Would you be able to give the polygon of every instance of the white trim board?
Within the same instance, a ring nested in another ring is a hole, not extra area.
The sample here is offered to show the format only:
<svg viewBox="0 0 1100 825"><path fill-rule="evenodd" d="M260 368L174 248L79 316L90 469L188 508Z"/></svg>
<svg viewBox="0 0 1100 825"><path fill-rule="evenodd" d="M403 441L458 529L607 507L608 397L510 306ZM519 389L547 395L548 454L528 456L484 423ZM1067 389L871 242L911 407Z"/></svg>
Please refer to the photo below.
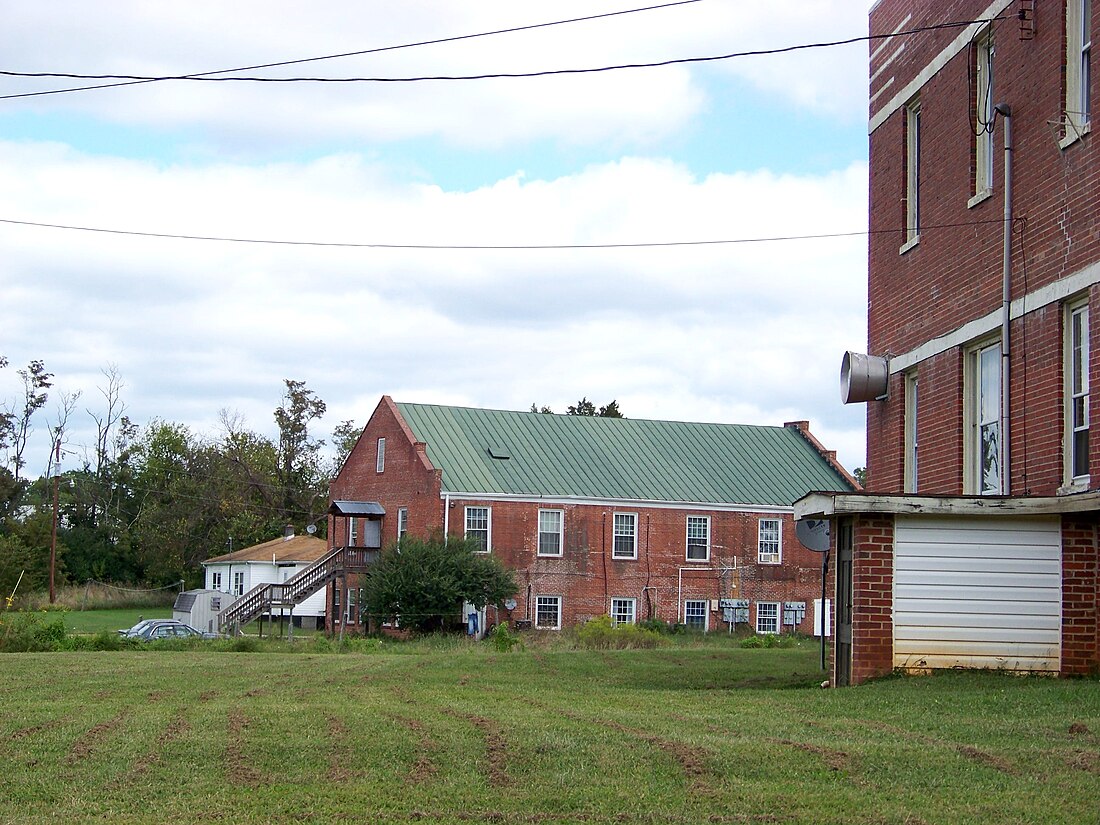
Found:
<svg viewBox="0 0 1100 825"><path fill-rule="evenodd" d="M912 81L907 84L870 118L868 134L872 133L895 112L903 106L934 76L952 59L969 45L975 34L986 24L982 22L976 22L963 29L956 38L925 66ZM994 0L980 16L983 21L997 16L1012 4L1013 0Z"/></svg>
<svg viewBox="0 0 1100 825"><path fill-rule="evenodd" d="M692 513L702 515L709 511L778 514L793 514L793 506L761 505L734 503L695 502L675 502L669 501L557 496L544 496L529 494L519 494L446 491L441 494L441 500L459 501L532 503L542 505L586 505L615 507L627 510L631 508L689 510L698 512Z"/></svg>
<svg viewBox="0 0 1100 825"><path fill-rule="evenodd" d="M926 342L908 352L890 357L888 361L889 374L894 375L905 371L922 361L970 342L1000 328L1003 311L999 308L981 317L974 319L950 332ZM1012 301L1010 307L1010 319L1015 320L1030 312L1064 301L1074 295L1100 282L1100 260L1071 275L1049 284Z"/></svg>

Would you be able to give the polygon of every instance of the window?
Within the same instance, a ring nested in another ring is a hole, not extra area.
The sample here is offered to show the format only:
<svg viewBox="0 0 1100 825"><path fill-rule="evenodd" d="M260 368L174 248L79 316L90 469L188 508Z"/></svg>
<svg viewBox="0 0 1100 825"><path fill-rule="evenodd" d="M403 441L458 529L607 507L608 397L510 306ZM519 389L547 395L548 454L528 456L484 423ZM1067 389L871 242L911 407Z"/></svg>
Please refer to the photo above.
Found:
<svg viewBox="0 0 1100 825"><path fill-rule="evenodd" d="M344 619L346 623L358 622L358 618L356 614L357 594L357 589L349 589L347 592L347 600L346 611L344 615Z"/></svg>
<svg viewBox="0 0 1100 825"><path fill-rule="evenodd" d="M210 589L217 590L221 590L222 584L222 573L219 571L212 571L210 574Z"/></svg>
<svg viewBox="0 0 1100 825"><path fill-rule="evenodd" d="M384 471L385 459L385 453L386 439L380 436L377 440L376 468L376 472L381 473Z"/></svg>
<svg viewBox="0 0 1100 825"><path fill-rule="evenodd" d="M616 513L613 517L614 523L613 546L613 558L624 559L632 559L637 557L637 513Z"/></svg>
<svg viewBox="0 0 1100 825"><path fill-rule="evenodd" d="M779 564L781 560L781 524L779 519L760 519L758 527L758 562L762 564Z"/></svg>
<svg viewBox="0 0 1100 825"><path fill-rule="evenodd" d="M1067 473L1070 481L1087 481L1089 474L1089 311L1086 303L1067 308L1065 367L1066 382L1065 401Z"/></svg>
<svg viewBox="0 0 1100 825"><path fill-rule="evenodd" d="M636 600L632 598L613 598L611 601L611 611L610 616L614 625L625 624L632 624L635 622L636 608Z"/></svg>
<svg viewBox="0 0 1100 825"><path fill-rule="evenodd" d="M706 600L691 599L685 600L684 607L684 624L689 628L706 631L708 626L708 604Z"/></svg>
<svg viewBox="0 0 1100 825"><path fill-rule="evenodd" d="M990 27L976 42L974 119L975 197L971 201L971 205L985 198L992 190L994 158L994 130L995 124L993 74L994 47L992 30Z"/></svg>
<svg viewBox="0 0 1100 825"><path fill-rule="evenodd" d="M237 571L233 573L233 594L240 596L244 593L244 571Z"/></svg>
<svg viewBox="0 0 1100 825"><path fill-rule="evenodd" d="M480 552L489 552L491 548L491 508L485 507L465 507L465 533L466 537L475 541Z"/></svg>
<svg viewBox="0 0 1100 825"><path fill-rule="evenodd" d="M1066 0L1066 41L1067 45L1066 64L1065 133L1062 143L1063 147L1075 141L1088 130L1091 117L1091 101L1090 97L1091 75L1091 0Z"/></svg>
<svg viewBox="0 0 1100 825"><path fill-rule="evenodd" d="M779 632L779 603L775 602L757 602L757 609L756 632L759 634L775 634Z"/></svg>
<svg viewBox="0 0 1100 825"><path fill-rule="evenodd" d="M358 519L353 517L348 519L348 526L347 530L348 536L348 546L355 547L358 543Z"/></svg>
<svg viewBox="0 0 1100 825"><path fill-rule="evenodd" d="M545 556L561 556L563 552L563 529L564 513L560 510L538 510L538 555Z"/></svg>
<svg viewBox="0 0 1100 825"><path fill-rule="evenodd" d="M998 494L1002 491L1000 422L1001 406L1001 350L1000 341L972 349L967 360L967 374L963 377L969 384L966 400L968 421L966 432L968 442L965 446L967 460L964 469L964 487L970 492L981 494Z"/></svg>
<svg viewBox="0 0 1100 825"><path fill-rule="evenodd" d="M398 508L397 521L397 536L399 540L404 536L408 529L408 508L404 507Z"/></svg>
<svg viewBox="0 0 1100 825"><path fill-rule="evenodd" d="M710 527L710 518L705 516L687 516L687 543L686 560L691 561L707 561L709 557Z"/></svg>
<svg viewBox="0 0 1100 825"><path fill-rule="evenodd" d="M561 614L562 600L560 596L538 596L536 600L536 608L535 627L543 629L561 629Z"/></svg>
<svg viewBox="0 0 1100 825"><path fill-rule="evenodd" d="M906 180L906 240L899 252L905 252L912 246L919 242L920 222L920 179L921 109L919 97L913 99L906 107L906 133L905 156Z"/></svg>
<svg viewBox="0 0 1100 825"><path fill-rule="evenodd" d="M905 407L904 412L904 492L915 493L918 489L919 446L918 435L918 379L915 372L905 375L904 390Z"/></svg>

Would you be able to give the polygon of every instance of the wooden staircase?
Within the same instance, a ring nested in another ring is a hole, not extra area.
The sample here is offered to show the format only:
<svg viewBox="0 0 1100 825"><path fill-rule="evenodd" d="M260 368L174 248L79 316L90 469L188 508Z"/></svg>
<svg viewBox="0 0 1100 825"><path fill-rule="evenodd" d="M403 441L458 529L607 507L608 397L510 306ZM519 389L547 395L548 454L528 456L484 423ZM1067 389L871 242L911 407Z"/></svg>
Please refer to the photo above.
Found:
<svg viewBox="0 0 1100 825"><path fill-rule="evenodd" d="M292 608L337 578L349 574L365 573L380 558L381 550L362 547L346 547L337 547L283 583L268 583L258 585L243 595L219 616L219 630L224 632L231 627L237 629L265 613L269 613L275 608Z"/></svg>

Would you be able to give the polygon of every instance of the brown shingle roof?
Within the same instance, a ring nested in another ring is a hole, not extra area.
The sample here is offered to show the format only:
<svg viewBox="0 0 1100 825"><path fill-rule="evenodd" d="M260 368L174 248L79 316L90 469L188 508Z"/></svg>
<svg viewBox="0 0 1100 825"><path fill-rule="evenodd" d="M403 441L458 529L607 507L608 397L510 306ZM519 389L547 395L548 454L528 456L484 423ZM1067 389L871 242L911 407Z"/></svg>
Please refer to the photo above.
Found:
<svg viewBox="0 0 1100 825"><path fill-rule="evenodd" d="M328 550L327 541L311 536L295 536L288 539L281 537L227 554L208 559L202 564L248 561L305 562L312 562L323 556Z"/></svg>

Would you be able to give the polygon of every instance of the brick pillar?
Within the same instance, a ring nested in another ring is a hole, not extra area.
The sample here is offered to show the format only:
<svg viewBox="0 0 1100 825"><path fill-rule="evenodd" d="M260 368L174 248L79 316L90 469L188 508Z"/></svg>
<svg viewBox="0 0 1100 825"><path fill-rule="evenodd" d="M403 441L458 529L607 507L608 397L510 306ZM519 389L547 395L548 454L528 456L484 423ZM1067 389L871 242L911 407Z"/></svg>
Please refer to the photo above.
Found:
<svg viewBox="0 0 1100 825"><path fill-rule="evenodd" d="M1064 515L1062 521L1062 632L1061 673L1065 675L1089 674L1100 670L1100 629L1097 622L1100 615L1100 552L1098 548L1097 526L1094 518L1082 515Z"/></svg>
<svg viewBox="0 0 1100 825"><path fill-rule="evenodd" d="M890 674L893 669L893 595L894 519L893 515L879 516L864 515L856 518L853 528L852 647L851 684L856 685L874 677Z"/></svg>

